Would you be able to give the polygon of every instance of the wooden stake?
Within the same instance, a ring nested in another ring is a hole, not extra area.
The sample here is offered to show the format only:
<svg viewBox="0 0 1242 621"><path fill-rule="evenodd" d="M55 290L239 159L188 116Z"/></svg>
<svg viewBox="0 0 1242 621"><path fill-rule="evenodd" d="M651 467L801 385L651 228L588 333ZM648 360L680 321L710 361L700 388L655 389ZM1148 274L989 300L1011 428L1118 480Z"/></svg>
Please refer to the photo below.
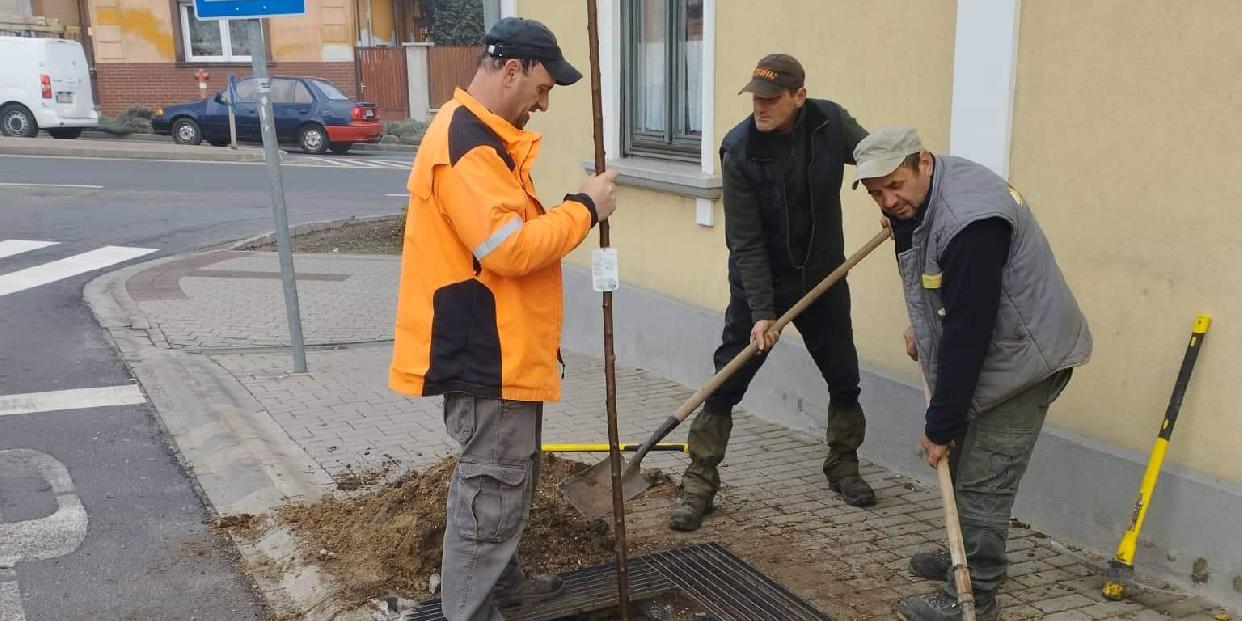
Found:
<svg viewBox="0 0 1242 621"><path fill-rule="evenodd" d="M623 464L619 444L616 392L612 292L605 291L602 295L605 373L606 377L606 398L609 456L611 468L617 585L620 618L624 621L630 621L630 603L628 597L628 579L626 535L622 481ZM604 144L597 8L596 0L586 0L588 20L595 173L602 174L606 169ZM610 246L609 224L606 220L599 223L600 247Z"/></svg>

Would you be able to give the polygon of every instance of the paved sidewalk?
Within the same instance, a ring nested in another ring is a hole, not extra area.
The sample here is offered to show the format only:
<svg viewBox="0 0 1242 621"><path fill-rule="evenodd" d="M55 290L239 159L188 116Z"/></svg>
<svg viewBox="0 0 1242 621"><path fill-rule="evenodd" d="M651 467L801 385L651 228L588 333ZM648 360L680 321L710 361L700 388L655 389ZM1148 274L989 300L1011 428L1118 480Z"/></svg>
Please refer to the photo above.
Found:
<svg viewBox="0 0 1242 621"><path fill-rule="evenodd" d="M424 468L455 449L443 431L439 399L406 399L386 389L398 265L397 258L338 255L297 255L301 306L309 344L309 373L291 374L283 306L275 254L218 251L141 267L112 292L129 315L128 327L149 339L149 344L207 361L237 382L274 426L278 440L292 440L312 463L336 479L398 461L404 467ZM839 619L893 619L895 601L936 587L911 577L905 567L909 554L944 540L938 490L869 463L863 469L882 500L875 508L861 509L846 506L830 493L819 469L824 449L819 439L792 432L744 412L738 415L723 474L722 509L709 520L782 537L792 551L811 553L824 574L851 578L825 582L822 591L798 593L821 604ZM1101 559L1077 553L1022 525L1013 528L1009 548L1013 564L1001 597L1004 618L1057 620L1174 618L1207 621L1220 611L1209 602L1171 589L1141 592L1125 602L1106 602L1099 593L1101 581L1090 568ZM602 441L604 432L602 362L592 354L567 352L563 401L548 406L545 416L545 442ZM693 391L637 368L618 368L618 403L623 441L641 441ZM686 463L683 455L658 452L644 462L677 476ZM634 515L630 528L660 528L667 506ZM177 436L183 452L197 439ZM670 439L683 440L688 426L681 426ZM698 535L710 538L711 521Z"/></svg>

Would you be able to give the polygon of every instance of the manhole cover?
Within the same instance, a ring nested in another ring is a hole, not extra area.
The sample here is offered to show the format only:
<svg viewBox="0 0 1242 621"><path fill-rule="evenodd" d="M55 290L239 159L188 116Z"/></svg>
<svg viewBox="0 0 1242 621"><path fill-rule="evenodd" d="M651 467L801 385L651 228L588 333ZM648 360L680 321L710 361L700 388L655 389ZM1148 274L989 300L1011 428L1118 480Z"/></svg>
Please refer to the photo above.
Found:
<svg viewBox="0 0 1242 621"><path fill-rule="evenodd" d="M833 621L829 617L733 555L717 542L690 546L630 559L630 597L634 610L658 621L679 621L683 619L729 621ZM614 618L608 615L618 605L614 566L606 564L563 574L567 589L563 596L534 606L505 610L505 619L512 621L603 621ZM425 602L405 617L405 621L443 621L439 598Z"/></svg>

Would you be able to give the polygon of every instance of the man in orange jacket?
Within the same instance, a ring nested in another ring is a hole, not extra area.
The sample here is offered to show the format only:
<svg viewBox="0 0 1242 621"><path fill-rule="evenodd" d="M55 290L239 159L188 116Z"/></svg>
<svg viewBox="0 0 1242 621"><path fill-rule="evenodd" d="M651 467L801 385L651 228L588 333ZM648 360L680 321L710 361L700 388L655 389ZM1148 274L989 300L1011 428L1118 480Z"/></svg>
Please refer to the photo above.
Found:
<svg viewBox="0 0 1242 621"><path fill-rule="evenodd" d="M565 60L551 31L537 21L506 17L489 30L472 85L441 107L422 140L408 184L410 192L390 379L391 389L415 396L443 395L446 430L461 446L461 457L450 484L441 573L443 615L450 621L495 621L503 618L499 610L506 605L530 603L558 595L564 587L556 576L530 575L520 567L517 551L539 475L542 402L561 397L557 364L563 311L561 259L583 241L593 226L614 212L614 172L589 178L558 206L546 210L537 199L530 172L540 148L540 135L523 130L532 113L547 110L552 86L574 84L582 75Z"/></svg>

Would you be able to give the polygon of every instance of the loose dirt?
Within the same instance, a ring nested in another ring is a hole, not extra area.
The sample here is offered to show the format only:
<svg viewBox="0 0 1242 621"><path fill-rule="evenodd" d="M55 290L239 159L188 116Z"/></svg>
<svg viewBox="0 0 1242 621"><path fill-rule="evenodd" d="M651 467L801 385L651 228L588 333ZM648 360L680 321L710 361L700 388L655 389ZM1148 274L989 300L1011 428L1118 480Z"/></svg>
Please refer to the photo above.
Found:
<svg viewBox="0 0 1242 621"><path fill-rule="evenodd" d="M343 599L360 605L371 599L394 594L417 601L431 596L428 583L439 570L445 521L447 487L457 459L451 457L422 472L410 472L393 481L327 497L316 503L288 506L278 511L275 520L288 526L300 537L303 556L336 577ZM666 528L667 513L676 502L676 486L666 477L638 498L627 502L628 553L636 556L714 540L790 590L838 619L875 618L877 612L889 610L896 593L872 590L888 581L894 572L878 564L864 568L841 563L832 547L825 549L803 545L815 535L792 527L756 527L754 523L732 517L746 506L726 499L696 533L677 533ZM530 571L559 573L613 560L612 520L587 520L565 500L559 488L562 480L587 468L586 464L546 454L535 503L519 549L523 564Z"/></svg>
<svg viewBox="0 0 1242 621"><path fill-rule="evenodd" d="M292 238L294 253L326 253L400 255L402 250L403 221L399 218L387 220L347 224L335 229L299 235ZM244 248L248 250L267 251L275 251L275 243L265 243Z"/></svg>
<svg viewBox="0 0 1242 621"><path fill-rule="evenodd" d="M449 458L423 472L410 472L393 482L346 497L328 497L314 504L288 506L278 511L278 519L287 524L303 539L303 553L341 581L345 596L360 603L367 599L393 593L418 600L429 595L429 579L439 570L445 522L447 489L457 458ZM584 469L585 465L546 454L534 505L519 551L524 567L535 572L559 572L603 562L611 552L613 541L605 522L585 520L562 496L558 486L565 478Z"/></svg>

